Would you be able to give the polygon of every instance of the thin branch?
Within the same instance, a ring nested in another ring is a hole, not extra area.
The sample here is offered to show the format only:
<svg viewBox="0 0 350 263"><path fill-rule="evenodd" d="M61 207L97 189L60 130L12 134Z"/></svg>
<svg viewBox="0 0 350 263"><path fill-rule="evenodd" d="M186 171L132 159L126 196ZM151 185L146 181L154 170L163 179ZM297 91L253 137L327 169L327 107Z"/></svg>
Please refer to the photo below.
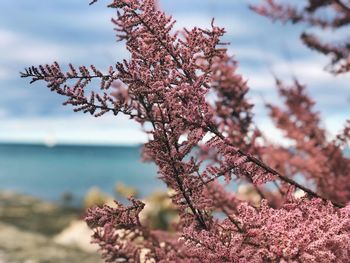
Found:
<svg viewBox="0 0 350 263"><path fill-rule="evenodd" d="M238 153L245 157L250 161L254 163L258 166L262 168L266 171L276 176L283 181L288 183L302 190L311 196L319 198L325 201L331 201L333 205L339 208L345 207L344 206L344 205L328 199L318 194L310 189L287 177L270 167L258 159L251 155L246 153L239 149L238 148L237 153ZM225 138L213 125L209 125L209 130L222 140L225 140ZM229 144L233 147L234 145Z"/></svg>

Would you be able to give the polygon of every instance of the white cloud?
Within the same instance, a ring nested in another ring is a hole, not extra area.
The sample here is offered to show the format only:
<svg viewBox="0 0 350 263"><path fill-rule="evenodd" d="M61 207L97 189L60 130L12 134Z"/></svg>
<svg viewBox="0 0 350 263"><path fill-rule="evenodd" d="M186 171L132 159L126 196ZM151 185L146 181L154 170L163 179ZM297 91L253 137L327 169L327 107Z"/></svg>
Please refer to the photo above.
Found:
<svg viewBox="0 0 350 263"><path fill-rule="evenodd" d="M290 139L285 138L282 130L277 129L270 118L263 117L256 119L256 123L259 128L267 140L272 143L282 145L288 147L294 144ZM345 121L350 117L344 114L340 115L328 116L322 120L321 126L325 127L327 131L327 135L329 140L334 139L337 134L344 128Z"/></svg>
<svg viewBox="0 0 350 263"><path fill-rule="evenodd" d="M13 73L13 72L4 66L0 65L0 80L5 80L11 78L11 76Z"/></svg>
<svg viewBox="0 0 350 263"><path fill-rule="evenodd" d="M8 111L4 108L0 108L0 118L4 118L8 115Z"/></svg>
<svg viewBox="0 0 350 263"><path fill-rule="evenodd" d="M25 65L49 63L56 60L66 63L77 60L85 60L92 55L103 57L105 61L112 62L115 58L115 54L120 58L125 52L125 48L121 45L116 44L111 41L111 43L97 43L99 44L91 43L84 44L56 43L51 40L35 38L29 35L19 33L4 29L0 29L0 40L4 37L5 41L0 41L0 57L2 57L1 64L21 64ZM97 61L94 58L92 62Z"/></svg>
<svg viewBox="0 0 350 263"><path fill-rule="evenodd" d="M286 61L277 57L276 55L267 53L266 56L271 58L270 62L271 70L267 66L261 65L256 67L248 66L239 66L239 71L248 82L248 85L253 89L259 91L259 90L264 91L275 89L275 81L272 72L279 78L289 83L294 76L303 84L307 85L309 89L327 89L330 94L331 89L335 88L340 89L349 90L350 76L349 74L344 74L337 76L335 76L324 70L324 66L327 62L327 60L313 57L309 57L304 59L295 59L292 61ZM247 49L243 49L243 58L247 55L252 57L256 56L257 64L261 63L262 58L260 52L254 49L251 50Z"/></svg>
<svg viewBox="0 0 350 263"><path fill-rule="evenodd" d="M292 141L284 137L283 132L275 127L271 119L264 117L256 120L256 123L258 127L262 133L269 143L281 145L288 147L292 145L293 143Z"/></svg>
<svg viewBox="0 0 350 263"><path fill-rule="evenodd" d="M275 90L275 84L273 76L266 70L259 70L255 71L251 70L253 71L246 71L242 73L243 77L243 78L247 79L248 83L248 86L252 89L258 91Z"/></svg>
<svg viewBox="0 0 350 263"><path fill-rule="evenodd" d="M9 45L13 43L16 39L16 38L15 34L11 31L10 30L2 29L0 27L0 38L1 40L0 45L3 46Z"/></svg>
<svg viewBox="0 0 350 263"><path fill-rule="evenodd" d="M137 144L146 141L147 137L141 130L139 126L122 116L115 117L111 116L105 116L100 118L96 118L89 116L81 115L67 117L54 117L12 118L14 119L2 118L0 121L0 141L5 142L29 142L44 143L48 140L59 143L90 144Z"/></svg>
<svg viewBox="0 0 350 263"><path fill-rule="evenodd" d="M57 45L49 42L36 40L28 36L8 30L0 29L0 39L4 38L7 40L0 42L0 54L2 58L2 63L18 62L25 63L34 63L41 62L50 58L56 58L60 56L63 52L64 48Z"/></svg>
<svg viewBox="0 0 350 263"><path fill-rule="evenodd" d="M234 17L227 14L223 14L215 18L215 25L220 27L224 27L227 33L227 35L237 37L253 36L257 32L254 26L250 23L239 20L238 17ZM175 30L181 30L184 28L190 29L194 27L207 28L211 28L211 22L213 17L208 13L198 13L192 12L191 14L183 13L179 13L174 15L174 19L177 21L175 25Z"/></svg>
<svg viewBox="0 0 350 263"><path fill-rule="evenodd" d="M228 47L228 53L231 55L235 56L238 61L243 60L247 60L247 59L256 61L263 62L266 64L271 63L271 61L275 61L279 59L279 57L273 49L267 50L259 49L255 46L251 47L235 45L232 45Z"/></svg>
<svg viewBox="0 0 350 263"><path fill-rule="evenodd" d="M63 13L59 13L57 16L57 20L62 21L60 24L63 27L68 27L73 28L71 27L79 28L79 30L99 31L110 30L111 35L113 35L113 25L110 19L116 15L113 9L104 8L103 10L92 9L88 13L86 12L77 13L76 10L71 11L67 11ZM71 24L71 21L74 21L74 24Z"/></svg>
<svg viewBox="0 0 350 263"><path fill-rule="evenodd" d="M307 84L318 86L329 84L329 88L336 87L340 87L348 89L350 81L350 75L344 74L337 76L336 77L324 70L324 66L328 62L326 58L322 59L313 59L308 58L306 59L302 59L296 60L289 62L284 62L282 61L275 63L274 68L278 69L278 72L281 72L281 74L289 74L294 72L298 78L299 78Z"/></svg>
<svg viewBox="0 0 350 263"><path fill-rule="evenodd" d="M341 114L331 115L324 119L324 124L328 131L331 138L334 138L334 136L343 130L346 120L349 120L350 118L349 112L347 113L345 112Z"/></svg>

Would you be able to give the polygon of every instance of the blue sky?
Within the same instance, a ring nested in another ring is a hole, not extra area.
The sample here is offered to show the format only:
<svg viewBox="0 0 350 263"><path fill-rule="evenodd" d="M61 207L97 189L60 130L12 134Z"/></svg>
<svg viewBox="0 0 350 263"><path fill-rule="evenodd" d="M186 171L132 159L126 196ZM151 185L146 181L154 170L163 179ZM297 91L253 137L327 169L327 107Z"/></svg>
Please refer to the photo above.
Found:
<svg viewBox="0 0 350 263"><path fill-rule="evenodd" d="M114 11L105 7L107 0L102 0L94 6L89 6L87 0L36 1L32 0L1 0L0 8L0 142L43 142L49 139L62 143L99 143L130 144L142 142L145 138L137 125L122 117L115 118L109 115L96 119L87 115L73 113L71 108L61 106L63 98L50 92L41 84L29 85L27 80L19 78L18 72L27 66L57 61L63 64L71 62L76 65L93 64L103 69L120 59L129 57L122 44L116 43L110 18L114 15ZM281 78L287 81L295 74L302 83L307 84L310 92L317 102L317 108L324 118L324 124L333 134L341 128L344 120L350 116L350 102L349 75L334 77L322 69L328 63L328 59L304 47L298 39L303 26L284 26L278 23L273 24L268 20L255 14L248 9L248 3L256 3L260 0L175 0L160 0L161 7L178 21L177 28L196 26L208 27L213 16L217 24L226 28L227 32L224 40L230 42L229 51L240 63L239 72L246 78L251 89L249 96L256 105L255 110L256 121L271 138L276 139L280 135L273 128L266 115L266 111L263 106L264 101L278 103L273 79L270 71L272 70Z"/></svg>

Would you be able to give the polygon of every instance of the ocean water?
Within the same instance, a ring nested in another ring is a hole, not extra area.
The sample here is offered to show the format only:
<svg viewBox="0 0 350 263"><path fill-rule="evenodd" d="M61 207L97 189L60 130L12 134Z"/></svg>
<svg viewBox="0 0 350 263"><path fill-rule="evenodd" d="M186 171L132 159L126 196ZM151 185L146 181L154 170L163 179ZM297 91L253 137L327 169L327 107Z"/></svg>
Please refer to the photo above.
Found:
<svg viewBox="0 0 350 263"><path fill-rule="evenodd" d="M39 197L51 201L61 201L64 193L69 193L73 194L74 200L74 204L80 204L87 191L94 187L98 187L104 192L114 194L115 185L120 182L137 189L142 197L160 189L165 189L164 185L157 177L157 171L155 165L148 163L142 163L140 160L140 146L131 147L119 146L114 147L92 146L66 146L60 145L51 148L43 145L30 145L0 144L0 190L10 190ZM350 148L344 151L346 156L350 156Z"/></svg>
<svg viewBox="0 0 350 263"><path fill-rule="evenodd" d="M50 148L43 145L0 145L0 190L10 190L35 196L52 201L58 201L62 199L62 195L67 192L72 193L75 201L79 203L90 188L96 186L105 192L113 194L116 183L121 182L128 186L132 186L138 189L141 196L145 196L156 190L165 188L157 177L156 167L152 164L140 162L140 146L128 147L120 146L114 147L92 146L57 146Z"/></svg>

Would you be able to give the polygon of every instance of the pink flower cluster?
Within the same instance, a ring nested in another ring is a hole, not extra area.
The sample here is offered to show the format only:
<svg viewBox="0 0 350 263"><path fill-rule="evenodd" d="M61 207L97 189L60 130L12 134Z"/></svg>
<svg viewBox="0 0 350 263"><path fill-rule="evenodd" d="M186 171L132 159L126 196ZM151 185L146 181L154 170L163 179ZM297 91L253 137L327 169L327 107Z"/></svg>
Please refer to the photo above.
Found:
<svg viewBox="0 0 350 263"><path fill-rule="evenodd" d="M305 93L305 88L297 82L291 87L286 87L278 81L279 90L285 101L286 110L270 105L271 115L277 127L284 130L287 137L295 141L295 147L291 149L259 142L265 140L253 122L252 105L246 96L249 89L241 76L236 73L237 64L228 54L220 39L224 33L224 29L216 26L213 20L210 29L196 28L175 32L173 28L175 21L157 8L155 0L115 0L108 6L117 10L117 15L113 20L119 41L124 41L131 59L119 62L104 73L93 66L76 68L71 65L66 73L56 64L27 68L21 77L32 77L32 82L43 80L51 90L67 98L66 104L74 106L75 110L99 116L108 112L125 114L140 124L148 135L149 141L144 145L143 158L157 164L159 177L173 193L170 197L179 214L175 233L151 229L139 221L139 214L145 205L140 201L131 198L131 205L127 207L117 202L116 207L96 207L88 211L86 221L95 232L93 240L100 245L103 257L108 262L345 262L349 258L350 240L349 208L350 188L349 182L350 160L341 152L350 137L349 125L332 141L327 140L324 130L319 127L319 115L312 110L313 102ZM254 202L240 197L228 187L231 182L246 187L250 186L262 202ZM294 177L299 174L303 175L314 188L298 183ZM294 197L295 191L303 191L305 196L298 199ZM99 81L99 90L93 87Z"/></svg>

